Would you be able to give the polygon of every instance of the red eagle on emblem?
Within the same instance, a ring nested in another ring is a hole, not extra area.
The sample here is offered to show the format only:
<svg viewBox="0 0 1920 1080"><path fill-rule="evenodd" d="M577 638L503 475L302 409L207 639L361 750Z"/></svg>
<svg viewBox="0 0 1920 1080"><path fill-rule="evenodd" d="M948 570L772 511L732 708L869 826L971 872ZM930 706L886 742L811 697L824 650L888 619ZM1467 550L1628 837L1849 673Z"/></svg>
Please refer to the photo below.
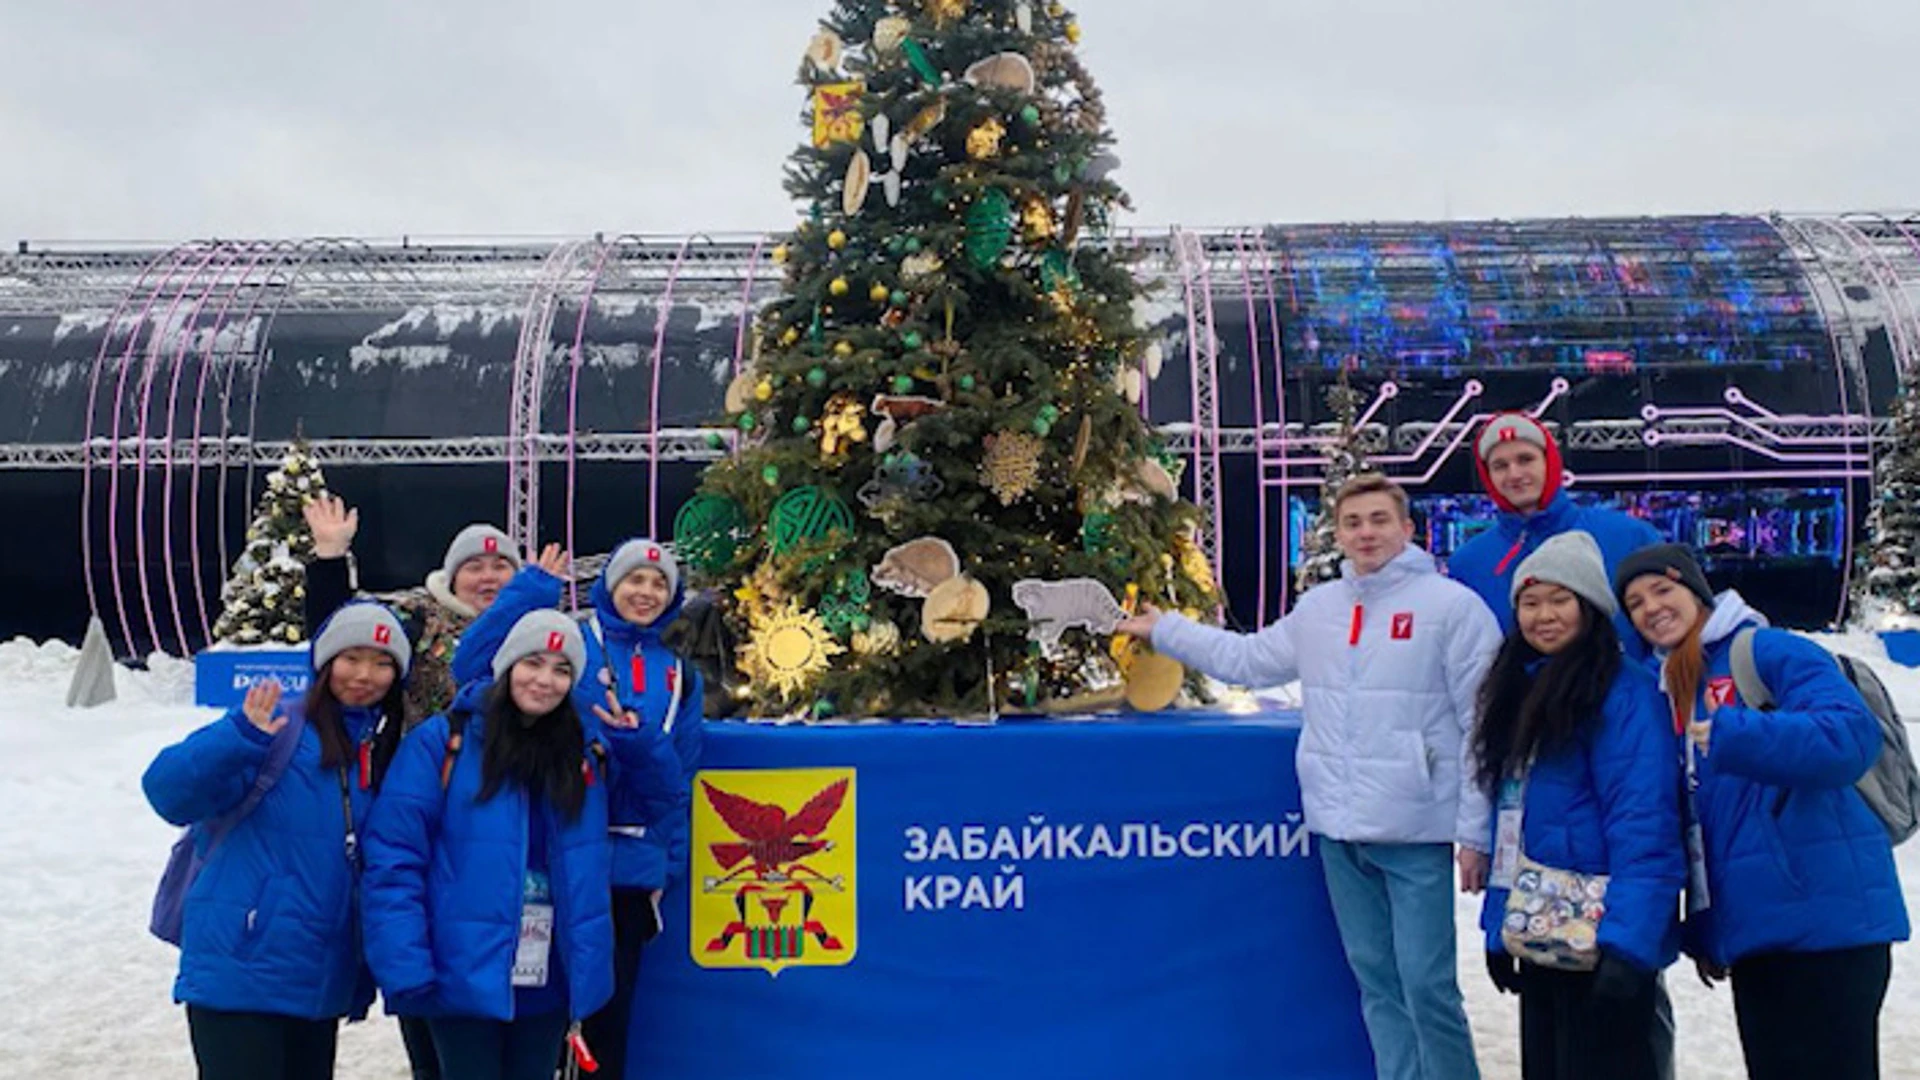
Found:
<svg viewBox="0 0 1920 1080"><path fill-rule="evenodd" d="M750 872L760 880L784 878L788 867L797 872L808 868L793 865L813 855L831 849L832 841L820 838L844 804L849 782L843 778L822 790L791 815L778 806L760 803L720 789L702 779L701 784L710 805L741 842L718 842L709 846L722 869Z"/></svg>

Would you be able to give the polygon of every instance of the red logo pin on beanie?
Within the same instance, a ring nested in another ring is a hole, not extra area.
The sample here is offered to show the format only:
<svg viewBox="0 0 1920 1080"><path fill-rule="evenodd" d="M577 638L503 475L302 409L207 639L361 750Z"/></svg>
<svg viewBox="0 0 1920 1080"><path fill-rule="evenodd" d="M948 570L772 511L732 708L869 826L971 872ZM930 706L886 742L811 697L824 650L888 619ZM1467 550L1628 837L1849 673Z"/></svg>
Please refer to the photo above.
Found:
<svg viewBox="0 0 1920 1080"><path fill-rule="evenodd" d="M662 555L661 550L657 547L649 547L646 553L646 557L649 561L657 563L661 561Z"/></svg>
<svg viewBox="0 0 1920 1080"><path fill-rule="evenodd" d="M1519 436L1518 430L1512 426L1508 426L1499 430L1496 441L1505 442L1517 440Z"/></svg>
<svg viewBox="0 0 1920 1080"><path fill-rule="evenodd" d="M391 628L383 624L378 624L373 627L372 637L375 643L381 646L385 646L391 644Z"/></svg>
<svg viewBox="0 0 1920 1080"><path fill-rule="evenodd" d="M562 633L556 631L549 634L546 647L548 651L557 652L564 652L565 639Z"/></svg>
<svg viewBox="0 0 1920 1080"><path fill-rule="evenodd" d="M487 554L498 554L498 540L494 537L488 536L483 539L483 551Z"/></svg>

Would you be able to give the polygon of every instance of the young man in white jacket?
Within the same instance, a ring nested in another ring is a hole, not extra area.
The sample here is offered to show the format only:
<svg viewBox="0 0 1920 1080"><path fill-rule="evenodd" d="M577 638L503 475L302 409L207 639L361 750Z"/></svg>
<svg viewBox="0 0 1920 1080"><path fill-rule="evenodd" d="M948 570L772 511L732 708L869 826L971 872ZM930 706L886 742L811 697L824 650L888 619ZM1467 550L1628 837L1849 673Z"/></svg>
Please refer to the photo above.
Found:
<svg viewBox="0 0 1920 1080"><path fill-rule="evenodd" d="M1151 609L1121 624L1120 631L1149 638L1156 649L1225 682L1260 687L1301 680L1304 702L1297 765L1306 825L1318 838L1330 898L1346 953L1361 989L1363 1013L1382 1080L1460 1080L1479 1076L1457 980L1452 872L1456 858L1463 890L1482 891L1488 870L1489 806L1468 756L1480 682L1502 639L1495 620L1473 591L1440 575L1430 554L1410 544L1413 530L1405 490L1380 475L1353 478L1337 495L1334 510L1344 576L1307 592L1287 618L1255 635L1239 635Z"/></svg>

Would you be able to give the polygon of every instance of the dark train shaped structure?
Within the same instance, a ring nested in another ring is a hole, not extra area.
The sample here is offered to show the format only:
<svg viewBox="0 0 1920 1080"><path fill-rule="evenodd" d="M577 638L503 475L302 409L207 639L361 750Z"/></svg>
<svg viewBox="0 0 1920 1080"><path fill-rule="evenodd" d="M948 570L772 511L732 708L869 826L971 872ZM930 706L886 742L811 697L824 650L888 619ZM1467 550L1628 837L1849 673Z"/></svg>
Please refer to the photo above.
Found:
<svg viewBox="0 0 1920 1080"><path fill-rule="evenodd" d="M502 520L521 538L561 539L588 553L642 529L663 534L714 449L703 426L719 416L724 387L750 353L750 313L781 288L768 236L621 237L546 242L210 242L114 250L28 245L0 258L0 487L13 527L0 531L0 635L75 637L97 611L120 654L185 653L205 643L261 477L298 433L314 446L332 487L364 510L359 573L372 588L415 584L437 563L443 539L469 520ZM1222 568L1233 621L1251 628L1283 613L1299 538L1315 507L1330 416L1324 392L1342 376L1365 397L1362 431L1379 466L1411 487L1427 542L1442 558L1486 519L1467 451L1469 431L1496 409L1529 408L1560 430L1574 497L1618 503L1705 552L1712 571L1791 623L1820 626L1841 617L1890 402L1920 356L1920 216L1854 214L1274 226L1205 232L1135 231L1097 240L1130 248L1150 293L1137 312L1161 342L1128 386L1186 464L1182 485L1211 515L1205 542Z"/></svg>

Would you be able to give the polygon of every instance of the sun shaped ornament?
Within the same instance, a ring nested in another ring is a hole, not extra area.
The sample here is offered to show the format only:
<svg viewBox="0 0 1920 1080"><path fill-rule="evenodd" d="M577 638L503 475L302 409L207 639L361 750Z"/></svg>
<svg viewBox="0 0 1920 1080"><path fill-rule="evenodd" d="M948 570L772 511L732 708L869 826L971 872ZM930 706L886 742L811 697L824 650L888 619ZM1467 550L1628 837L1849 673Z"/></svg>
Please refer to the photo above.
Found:
<svg viewBox="0 0 1920 1080"><path fill-rule="evenodd" d="M753 613L750 641L742 648L741 667L754 682L770 685L782 695L791 696L803 691L828 670L833 657L845 652L816 612L800 608L798 600L791 600L786 605L763 614Z"/></svg>

